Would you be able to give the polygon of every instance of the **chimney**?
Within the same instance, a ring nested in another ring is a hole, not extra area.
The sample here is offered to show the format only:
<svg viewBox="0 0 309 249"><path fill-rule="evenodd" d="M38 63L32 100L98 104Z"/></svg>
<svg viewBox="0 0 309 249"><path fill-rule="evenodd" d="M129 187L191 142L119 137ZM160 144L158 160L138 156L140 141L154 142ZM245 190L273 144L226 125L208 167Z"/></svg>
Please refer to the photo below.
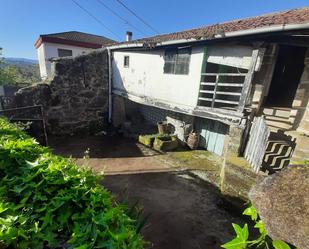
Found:
<svg viewBox="0 0 309 249"><path fill-rule="evenodd" d="M132 41L132 32L131 31L127 31L126 34L126 40L127 42Z"/></svg>

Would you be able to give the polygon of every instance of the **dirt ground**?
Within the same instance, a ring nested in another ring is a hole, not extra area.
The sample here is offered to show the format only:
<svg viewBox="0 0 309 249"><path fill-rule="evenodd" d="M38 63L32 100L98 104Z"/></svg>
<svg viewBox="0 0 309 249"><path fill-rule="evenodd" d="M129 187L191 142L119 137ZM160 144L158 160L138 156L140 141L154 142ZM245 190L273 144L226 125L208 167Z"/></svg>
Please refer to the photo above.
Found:
<svg viewBox="0 0 309 249"><path fill-rule="evenodd" d="M161 154L139 144L132 140L116 136L81 136L77 137L61 138L54 137L49 138L49 144L56 154L76 158L78 163L82 165L86 163L95 170L100 171L104 170L106 175L102 183L121 201L126 200L131 204L137 201L144 209L144 215L151 215L141 233L149 243L147 248L170 249L211 249L220 248L220 244L233 237L232 222L242 223L240 218L224 208L219 192L214 186L191 176L184 168L204 168L217 172L217 167L214 160L210 160L211 156L204 151L191 152L183 151L167 154ZM82 159L89 148L88 159Z"/></svg>
<svg viewBox="0 0 309 249"><path fill-rule="evenodd" d="M179 172L176 173L168 172L163 173L152 173L106 176L102 184L117 195L120 200L124 200L128 199L131 204L138 200L143 209L145 215L150 215L145 226L142 231L144 238L151 244L146 248L167 249L212 249L221 248L219 246L233 237L232 222L242 224L241 218L225 209L217 189L211 185L190 177L188 174Z"/></svg>
<svg viewBox="0 0 309 249"><path fill-rule="evenodd" d="M49 144L56 154L67 156L71 156L77 159L77 163L81 165L88 164L96 171L103 171L107 174L119 174L149 172L153 172L170 171L172 166L171 164L160 159L161 154L138 143L131 139L124 138L119 136L96 136L92 136L64 137L49 137ZM89 150L89 158L85 160L84 158L86 150Z"/></svg>
<svg viewBox="0 0 309 249"><path fill-rule="evenodd" d="M181 150L175 152L161 153L153 150L139 143L132 139L125 138L119 135L113 136L93 136L86 135L84 136L62 137L49 137L49 145L53 150L57 154L77 159L77 164L82 165L86 164L97 171L104 171L105 175L118 174L156 172L177 171L187 169L192 169L214 171L220 171L220 166L222 163L222 158L204 150L189 151ZM88 149L89 153L86 159L84 158Z"/></svg>

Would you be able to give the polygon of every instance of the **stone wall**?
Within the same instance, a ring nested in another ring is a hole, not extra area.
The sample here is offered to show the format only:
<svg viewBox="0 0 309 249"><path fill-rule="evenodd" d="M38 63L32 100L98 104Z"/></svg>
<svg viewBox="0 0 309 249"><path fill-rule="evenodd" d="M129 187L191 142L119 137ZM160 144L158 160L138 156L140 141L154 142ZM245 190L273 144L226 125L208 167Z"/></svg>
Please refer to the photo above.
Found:
<svg viewBox="0 0 309 249"><path fill-rule="evenodd" d="M47 129L49 133L54 134L61 135L85 132L95 132L101 129L107 123L108 107L108 55L106 50L101 50L85 55L73 58L61 59L54 61L53 66L53 76L50 80L40 84L21 89L16 93L15 102L15 106L22 106L43 105Z"/></svg>
<svg viewBox="0 0 309 249"><path fill-rule="evenodd" d="M309 249L309 197L308 193L309 183L309 165L299 165L297 166L290 166L277 173L267 177L258 183L250 192L249 196L253 205L257 210L269 235L275 240L282 240L291 244L300 249Z"/></svg>
<svg viewBox="0 0 309 249"><path fill-rule="evenodd" d="M299 84L293 104L293 110L294 108L292 115L295 117L294 130L296 127L297 131L302 132L308 135L309 135L309 81L309 49L307 49L307 51L304 63L304 70L300 80Z"/></svg>

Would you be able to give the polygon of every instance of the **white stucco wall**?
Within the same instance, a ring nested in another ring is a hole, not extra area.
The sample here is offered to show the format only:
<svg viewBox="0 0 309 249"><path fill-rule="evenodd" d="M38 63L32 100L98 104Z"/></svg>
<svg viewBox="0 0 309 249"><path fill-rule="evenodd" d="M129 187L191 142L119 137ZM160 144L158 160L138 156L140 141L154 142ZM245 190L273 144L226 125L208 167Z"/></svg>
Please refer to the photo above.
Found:
<svg viewBox="0 0 309 249"><path fill-rule="evenodd" d="M40 74L42 79L48 78L47 77L47 71L45 57L45 50L44 48L45 44L41 44L39 48L37 48L37 52L39 64Z"/></svg>
<svg viewBox="0 0 309 249"><path fill-rule="evenodd" d="M54 58L58 58L58 49L67 49L72 50L72 56L74 57L94 50L95 49L79 47L75 46L67 45L52 43L42 43L38 49L37 50L40 69L41 79L45 79L49 77L51 73L51 63L48 59Z"/></svg>
<svg viewBox="0 0 309 249"><path fill-rule="evenodd" d="M204 47L195 45L192 49L188 75L164 74L164 49L147 51L114 51L112 65L112 83L113 93L117 95L121 95L130 99L130 100L144 104L152 105L177 111L182 110L195 116L200 86L202 64L204 53ZM248 69L251 64L252 54L253 48L246 46L221 46L208 46L208 60L215 63L219 63L225 65L229 65ZM130 56L129 68L124 67L124 56ZM260 55L257 62L256 69L258 71L262 60L262 55ZM202 112L210 110L203 109Z"/></svg>
<svg viewBox="0 0 309 249"><path fill-rule="evenodd" d="M200 81L203 56L203 47L194 47L192 49L189 68L189 74L187 75L163 74L164 64L164 50L149 51L127 52L117 51L113 53L113 92L117 94L129 94L129 98L138 102L149 101L155 103L156 101L174 107L183 108L189 110L194 108L197 103ZM123 64L125 55L130 57L130 64L128 68L125 68Z"/></svg>

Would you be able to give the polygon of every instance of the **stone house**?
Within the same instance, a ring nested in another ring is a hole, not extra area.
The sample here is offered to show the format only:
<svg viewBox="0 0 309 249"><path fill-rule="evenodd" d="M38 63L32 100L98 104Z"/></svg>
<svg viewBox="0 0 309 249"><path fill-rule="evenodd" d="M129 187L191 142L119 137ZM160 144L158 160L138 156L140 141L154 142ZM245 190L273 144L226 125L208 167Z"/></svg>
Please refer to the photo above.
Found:
<svg viewBox="0 0 309 249"><path fill-rule="evenodd" d="M242 146L242 138L253 116L264 116L268 127L274 133L279 131L296 139L296 148L293 149L295 158L309 159L309 153L309 31L309 8L305 7L212 25L194 29L125 42L108 47L111 68L110 73L110 118L116 126L123 124L132 110L138 109L147 121L155 123L170 116L186 124L191 124L200 135L200 146L219 155L224 155L228 136L233 141L234 152L239 153Z"/></svg>
<svg viewBox="0 0 309 249"><path fill-rule="evenodd" d="M57 58L68 57L75 57L101 48L111 44L115 43L115 41L105 37L81 32L73 31L66 32L57 33L49 34L43 34L39 36L35 43L35 47L37 50L40 70L41 78L44 80L50 77L52 73L51 59Z"/></svg>

